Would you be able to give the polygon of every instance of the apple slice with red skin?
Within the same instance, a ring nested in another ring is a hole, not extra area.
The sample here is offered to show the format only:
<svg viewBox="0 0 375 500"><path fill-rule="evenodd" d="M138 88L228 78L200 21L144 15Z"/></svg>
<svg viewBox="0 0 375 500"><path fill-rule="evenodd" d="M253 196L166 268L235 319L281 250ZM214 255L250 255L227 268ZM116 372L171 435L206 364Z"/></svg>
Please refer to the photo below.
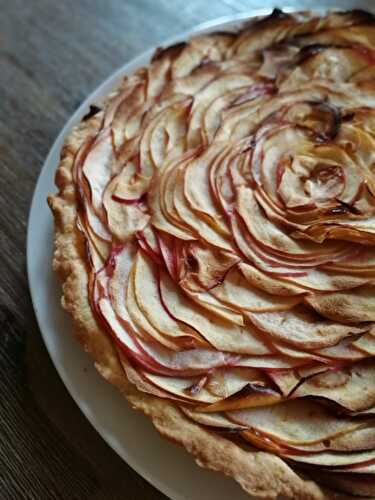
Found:
<svg viewBox="0 0 375 500"><path fill-rule="evenodd" d="M146 86L144 79L144 75L137 76L132 78L133 82L128 84L119 96L115 97L114 101L110 104L105 113L105 124L110 125L113 132L114 144L116 152L119 152L125 141L130 138L128 134L126 125L131 117L138 113L145 101L146 95L145 96Z"/></svg>
<svg viewBox="0 0 375 500"><path fill-rule="evenodd" d="M114 194L116 191L118 183L118 177L114 177L107 186L104 192L103 201L103 205L105 212L108 226L112 234L119 240L125 242L136 233L141 230L149 223L150 215L143 210L142 206L139 202L129 204L116 201Z"/></svg>
<svg viewBox="0 0 375 500"><path fill-rule="evenodd" d="M231 354L207 349L192 349L174 353L154 343L143 342L141 334L136 334L136 327L132 321L126 308L124 284L127 282L133 260L129 256L129 244L112 255L109 265L96 275L95 285L93 289L92 301L94 309L105 323L106 327L126 354L138 364L151 372L174 376L178 374L185 375L192 375L205 372L210 369L219 366L232 366L237 358ZM117 316L113 309L112 301L117 299L117 307L121 316ZM111 293L106 292L108 286ZM100 284L104 278L104 285Z"/></svg>
<svg viewBox="0 0 375 500"><path fill-rule="evenodd" d="M92 206L89 201L85 200L84 203L84 210L85 216L84 218L92 233L98 238L105 242L110 243L112 239L112 236L107 227L99 217L94 211Z"/></svg>
<svg viewBox="0 0 375 500"><path fill-rule="evenodd" d="M222 151L222 145L220 145L210 147L196 158L194 158L186 165L184 179L184 194L188 204L196 213L198 217L205 218L209 224L213 227L220 233L226 236L230 235L225 218L225 214L211 193L209 176L211 165L214 160Z"/></svg>
<svg viewBox="0 0 375 500"><path fill-rule="evenodd" d="M188 290L192 292L201 292L211 290L219 284L223 282L224 278L231 268L239 262L240 258L234 253L207 245L201 242L188 242L176 248L177 252L176 257L180 264L179 269L179 284L184 290Z"/></svg>
<svg viewBox="0 0 375 500"><path fill-rule="evenodd" d="M180 219L194 232L199 235L199 237L209 244L225 250L232 251L232 245L229 237L221 234L216 228L212 227L210 223L203 219L197 217L195 212L190 207L186 199L184 192L184 176L185 174L184 165L177 168L176 176L176 180L173 193L173 200L175 208Z"/></svg>
<svg viewBox="0 0 375 500"><path fill-rule="evenodd" d="M326 451L314 454L307 453L303 455L299 454L294 455L288 454L288 458L290 458L296 462L302 462L310 465L314 465L327 468L327 467L342 468L349 468L354 471L353 466L357 466L361 467L375 462L375 450L370 450L366 451L353 452L349 453L336 451L334 452Z"/></svg>
<svg viewBox="0 0 375 500"><path fill-rule="evenodd" d="M216 317L214 319L207 314L207 310L201 308L187 297L180 290L165 273L160 272L160 284L161 298L164 305L171 315L178 320L183 322L190 326L197 331L212 345L217 349L230 352L231 351L241 354L269 354L270 352L266 345L259 339L257 338L256 333L246 326L242 327Z"/></svg>
<svg viewBox="0 0 375 500"><path fill-rule="evenodd" d="M371 330L353 342L353 345L362 352L366 354L366 355L375 356L375 332L373 327Z"/></svg>
<svg viewBox="0 0 375 500"><path fill-rule="evenodd" d="M109 127L100 131L87 153L82 166L82 171L83 175L87 181L90 189L90 201L94 211L100 218L103 218L103 209L102 205L104 192L107 185L114 173L114 164L115 160L114 156L112 134Z"/></svg>
<svg viewBox="0 0 375 500"><path fill-rule="evenodd" d="M204 143L211 143L219 129L224 115L226 111L237 108L243 104L248 103L261 96L271 96L275 90L275 86L271 83L263 83L257 82L252 85L241 87L225 93L213 100L205 109L202 122L203 122Z"/></svg>
<svg viewBox="0 0 375 500"><path fill-rule="evenodd" d="M221 400L217 402L201 408L201 412L212 412L231 411L259 407L274 405L280 402L283 398L278 392L271 388L255 383L248 383L240 392Z"/></svg>
<svg viewBox="0 0 375 500"><path fill-rule="evenodd" d="M145 228L138 232L137 231L136 237L138 244L142 249L156 264L161 265L163 260L161 252L157 234L151 225L147 225Z"/></svg>
<svg viewBox="0 0 375 500"><path fill-rule="evenodd" d="M196 377L191 378L175 377L157 375L143 371L142 376L149 382L167 393L170 393L172 398L176 396L177 398L186 400L197 405L204 404L204 405L214 403L220 399L218 396L213 395L203 387L197 392L191 390L200 380Z"/></svg>
<svg viewBox="0 0 375 500"><path fill-rule="evenodd" d="M225 304L236 310L244 313L251 312L266 312L286 310L293 308L296 304L302 300L302 296L286 297L279 297L276 303L275 297L251 286L243 276L238 268L232 267L225 276L224 281L215 288L211 289L210 293Z"/></svg>
<svg viewBox="0 0 375 500"><path fill-rule="evenodd" d="M315 264L298 262L279 258L277 256L266 253L262 247L258 245L248 232L241 218L236 212L232 212L230 216L230 221L233 238L240 252L244 257L248 261L262 271L270 274L274 274L281 278L286 277L295 277L306 276L309 271L314 268Z"/></svg>
<svg viewBox="0 0 375 500"><path fill-rule="evenodd" d="M238 266L243 275L250 285L260 289L272 295L280 297L286 297L299 295L305 293L305 290L296 285L287 282L275 276L271 276L261 271L251 264L240 262Z"/></svg>
<svg viewBox="0 0 375 500"><path fill-rule="evenodd" d="M129 276L126 297L126 308L137 329L136 333L142 334L140 338L147 342L159 344L172 351L180 351L184 349L193 348L194 346L194 341L190 336L174 338L157 330L140 309L136 299L134 283L134 266L133 266Z"/></svg>
<svg viewBox="0 0 375 500"><path fill-rule="evenodd" d="M289 446L307 445L319 443L327 439L332 439L343 434L360 428L364 426L364 422L352 418L340 416L339 418L314 401L302 400L288 400L272 406L246 409L244 410L230 411L226 413L227 417L234 422L256 430L274 440L285 444Z"/></svg>
<svg viewBox="0 0 375 500"><path fill-rule="evenodd" d="M133 263L134 276L134 296L139 307L143 314L152 325L155 328L163 335L176 342L181 341L184 346L188 341L192 347L202 345L209 346L196 331L185 324L177 321L172 317L164 307L160 298L158 270L156 266L140 252L138 251Z"/></svg>
<svg viewBox="0 0 375 500"><path fill-rule="evenodd" d="M352 362L361 360L370 355L362 351L358 348L356 342L355 338L351 339L343 339L343 340L337 344L333 346L315 351L318 354L327 358L331 360L352 361ZM368 333L364 333L363 337L367 338Z"/></svg>
<svg viewBox="0 0 375 500"><path fill-rule="evenodd" d="M176 252L175 243L174 239L170 237L167 233L163 233L157 230L156 236L161 255L163 259L165 266L173 280L178 281L177 261L177 257Z"/></svg>
<svg viewBox="0 0 375 500"><path fill-rule="evenodd" d="M142 250L155 264L160 265L162 264L162 260L160 256L156 253L153 250L149 245L142 233L142 231L141 231L137 233L136 238L139 246Z"/></svg>
<svg viewBox="0 0 375 500"><path fill-rule="evenodd" d="M226 306L218 300L212 295L208 292L192 292L184 288L180 281L180 285L182 289L189 298L201 307L220 318L233 323L240 326L244 326L245 323L243 315Z"/></svg>
<svg viewBox="0 0 375 500"><path fill-rule="evenodd" d="M190 408L186 406L181 406L180 410L191 419L196 422L202 425L215 428L215 430L226 430L234 432L239 432L242 430L246 429L246 427L235 424L225 417L225 414L219 413L204 413L198 410Z"/></svg>
<svg viewBox="0 0 375 500"><path fill-rule="evenodd" d="M354 323L371 321L375 321L375 287L372 285L366 285L345 291L341 291L327 295L317 294L306 297L306 302L320 314L330 319L348 323Z"/></svg>
<svg viewBox="0 0 375 500"><path fill-rule="evenodd" d="M313 312L305 306L298 305L292 311L288 311L265 313L248 313L248 317L250 318L254 325L276 339L294 347L304 350L312 350L331 346L336 344L341 340L349 336L362 333L368 330L368 326L352 326L321 319Z"/></svg>
<svg viewBox="0 0 375 500"><path fill-rule="evenodd" d="M268 373L282 371L289 369L311 366L311 360L304 358L294 358L279 354L270 354L272 355L244 356L240 356L233 362L232 366L238 367L255 368L260 369Z"/></svg>
<svg viewBox="0 0 375 500"><path fill-rule="evenodd" d="M148 205L152 215L151 222L156 229L180 239L185 240L192 240L196 239L195 233L187 226L183 222L175 209L173 199L175 179L177 173L176 162L173 161L168 164L154 177L150 192L148 194ZM168 183L172 182L170 189Z"/></svg>
<svg viewBox="0 0 375 500"><path fill-rule="evenodd" d="M213 79L206 85L194 96L195 98L190 119L187 139L189 148L198 146L202 141L202 136L201 132L204 113L209 104L215 100L215 98L230 90L240 87L250 85L254 82L253 78L245 74L238 74L233 70L229 73L224 73Z"/></svg>
<svg viewBox="0 0 375 500"><path fill-rule="evenodd" d="M311 266L320 265L330 261L348 253L347 245L335 242L324 245L324 249L318 244L304 240L294 240L281 228L272 223L262 214L261 209L257 202L251 189L243 187L238 190L238 199L236 207L250 234L256 241L259 246L266 251L281 258L285 258L287 262L292 260L296 261L295 266L298 267L300 258L304 262L308 262Z"/></svg>
<svg viewBox="0 0 375 500"><path fill-rule="evenodd" d="M346 409L353 412L360 412L372 408L375 404L375 386L367 381L375 380L375 363L372 358L357 362L345 370L333 371L313 376L300 385L293 394L294 399L309 396L321 397L334 402Z"/></svg>
<svg viewBox="0 0 375 500"><path fill-rule="evenodd" d="M374 435L374 424L368 423L364 427L352 430L331 439L326 439L316 443L307 445L301 444L293 444L277 439L254 429L250 429L240 434L246 440L252 441L255 436L258 446L266 448L274 447L273 451L287 458L299 455L303 462L303 457L324 452L341 452L339 453L364 452L373 449L375 440ZM353 471L359 473L372 473L375 469L375 460L371 460L363 463L347 466L333 470L337 472L342 472Z"/></svg>
<svg viewBox="0 0 375 500"><path fill-rule="evenodd" d="M121 364L125 372L127 378L139 391L148 393L160 398L167 399L186 404L187 400L176 396L172 397L171 393L164 391L148 381L142 374L142 370L139 369L139 367L135 368L125 355L123 351L119 348L117 349Z"/></svg>

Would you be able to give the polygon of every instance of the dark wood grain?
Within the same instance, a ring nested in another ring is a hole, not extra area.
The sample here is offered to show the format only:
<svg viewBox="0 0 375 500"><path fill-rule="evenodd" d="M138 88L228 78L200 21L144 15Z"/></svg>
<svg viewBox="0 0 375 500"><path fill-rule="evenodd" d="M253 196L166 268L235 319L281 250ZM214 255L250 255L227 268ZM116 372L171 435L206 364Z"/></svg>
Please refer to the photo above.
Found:
<svg viewBox="0 0 375 500"><path fill-rule="evenodd" d="M1 275L0 288L0 494L1 500L96 499L156 500L166 498L131 470L100 438L81 414L59 379L43 345L34 317L28 291L25 266L25 252L27 217L33 189L44 159L57 134L67 119L79 104L104 78L139 52L205 20L274 3L236 0L217 0L213 2L193 0L110 0L0 0L0 226Z"/></svg>

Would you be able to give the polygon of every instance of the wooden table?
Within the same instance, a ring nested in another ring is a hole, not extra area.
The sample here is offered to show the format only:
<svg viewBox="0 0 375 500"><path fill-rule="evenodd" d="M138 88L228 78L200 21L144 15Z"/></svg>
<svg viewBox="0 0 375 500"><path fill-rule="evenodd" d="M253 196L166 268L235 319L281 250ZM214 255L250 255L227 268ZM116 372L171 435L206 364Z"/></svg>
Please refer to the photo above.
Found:
<svg viewBox="0 0 375 500"><path fill-rule="evenodd" d="M0 165L0 240L1 262L0 297L0 496L2 500L99 499L156 500L166 498L140 477L115 454L96 433L73 402L55 371L44 346L36 324L28 292L25 264L25 244L28 211L35 183L47 152L64 123L85 97L111 72L143 50L203 21L234 13L273 5L270 1L222 0L208 1L200 0L0 0ZM299 0L299 6L307 5Z"/></svg>

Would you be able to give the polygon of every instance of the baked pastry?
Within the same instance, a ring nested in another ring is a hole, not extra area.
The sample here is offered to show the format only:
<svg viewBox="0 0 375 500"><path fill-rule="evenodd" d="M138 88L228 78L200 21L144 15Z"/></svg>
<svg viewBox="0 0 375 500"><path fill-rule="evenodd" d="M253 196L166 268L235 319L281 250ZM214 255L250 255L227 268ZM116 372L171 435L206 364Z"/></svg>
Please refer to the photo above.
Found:
<svg viewBox="0 0 375 500"><path fill-rule="evenodd" d="M120 389L133 406L147 414L162 435L186 447L200 465L232 475L251 496L322 499L330 495L326 487L351 495L375 496L375 93L375 17L363 11L333 12L321 18L305 12L290 15L276 9L270 16L253 20L237 31L198 36L185 43L158 50L148 66L127 77L101 108L95 107L67 137L56 176L59 193L48 198L55 218L55 250L53 266L63 279L63 305L74 318L78 339L93 357L100 374Z"/></svg>

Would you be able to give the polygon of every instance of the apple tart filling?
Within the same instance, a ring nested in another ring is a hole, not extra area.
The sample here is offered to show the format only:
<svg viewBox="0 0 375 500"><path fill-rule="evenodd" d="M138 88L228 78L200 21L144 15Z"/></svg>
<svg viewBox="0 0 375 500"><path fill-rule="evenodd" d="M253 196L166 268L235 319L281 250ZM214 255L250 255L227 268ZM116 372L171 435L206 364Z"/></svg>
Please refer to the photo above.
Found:
<svg viewBox="0 0 375 500"><path fill-rule="evenodd" d="M157 51L149 66L127 77L95 117L100 123L96 132L86 139L74 159L74 177L79 206L77 225L86 240L90 279L89 294L93 312L116 346L128 379L140 390L173 402L193 421L284 458L292 466L347 493L370 496L375 494L375 23L372 15L358 11L331 13L321 18L305 13L290 15L277 10L271 16L250 22L239 31L196 36L188 42Z"/></svg>

